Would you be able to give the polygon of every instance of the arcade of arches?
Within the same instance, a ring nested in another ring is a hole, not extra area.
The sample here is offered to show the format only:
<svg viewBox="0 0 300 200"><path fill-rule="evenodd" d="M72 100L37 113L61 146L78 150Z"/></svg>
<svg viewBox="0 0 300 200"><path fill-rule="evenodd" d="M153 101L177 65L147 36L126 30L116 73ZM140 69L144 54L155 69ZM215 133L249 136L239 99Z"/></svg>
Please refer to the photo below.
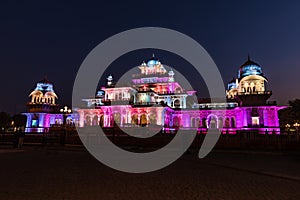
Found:
<svg viewBox="0 0 300 200"><path fill-rule="evenodd" d="M178 111L174 112L172 109L168 108L159 107L145 108L136 108L126 109L126 110L121 107L117 107L113 109L94 109L80 110L80 126L95 126L99 125L102 127L114 127L112 126L128 127L137 126L158 125L166 127L179 128L179 127L196 128L209 128L213 129L222 128L236 128L236 117L233 115L226 115L226 113L218 113L214 114L210 113L204 113L197 111L185 113L184 111Z"/></svg>

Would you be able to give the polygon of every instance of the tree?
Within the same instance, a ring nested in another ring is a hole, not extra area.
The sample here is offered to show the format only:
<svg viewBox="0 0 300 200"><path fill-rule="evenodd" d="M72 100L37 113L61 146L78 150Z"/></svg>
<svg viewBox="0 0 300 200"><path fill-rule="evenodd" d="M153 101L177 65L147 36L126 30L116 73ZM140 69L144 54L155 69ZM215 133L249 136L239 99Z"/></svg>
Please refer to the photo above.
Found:
<svg viewBox="0 0 300 200"><path fill-rule="evenodd" d="M294 119L296 120L300 120L300 99L294 99L296 100L289 101L289 104L291 109L291 113Z"/></svg>
<svg viewBox="0 0 300 200"><path fill-rule="evenodd" d="M0 112L0 131L6 130L10 125L11 121L11 118L9 114L5 112Z"/></svg>
<svg viewBox="0 0 300 200"><path fill-rule="evenodd" d="M26 126L26 122L27 120L26 116L19 114L15 115L14 115L12 119L14 122L14 126L19 128L20 127L24 127Z"/></svg>
<svg viewBox="0 0 300 200"><path fill-rule="evenodd" d="M286 124L292 124L296 122L300 123L300 99L296 99L294 100L290 100L289 103L289 107L279 111L279 117L281 125L284 126Z"/></svg>

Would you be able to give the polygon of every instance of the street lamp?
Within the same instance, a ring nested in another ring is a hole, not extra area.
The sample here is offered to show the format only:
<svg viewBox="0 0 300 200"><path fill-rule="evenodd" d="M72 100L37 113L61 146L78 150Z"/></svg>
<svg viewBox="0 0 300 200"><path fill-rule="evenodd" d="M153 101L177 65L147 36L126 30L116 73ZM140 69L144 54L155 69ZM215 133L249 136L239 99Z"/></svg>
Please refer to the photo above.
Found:
<svg viewBox="0 0 300 200"><path fill-rule="evenodd" d="M285 126L285 130L286 130L288 134L290 130L290 124L286 124Z"/></svg>
<svg viewBox="0 0 300 200"><path fill-rule="evenodd" d="M66 106L63 107L65 108L60 109L60 112L63 113L63 125L66 125L66 121L67 115L71 113L73 111Z"/></svg>
<svg viewBox="0 0 300 200"><path fill-rule="evenodd" d="M300 124L296 122L296 123L293 124L293 125L296 129L297 135L298 133L298 131Z"/></svg>
<svg viewBox="0 0 300 200"><path fill-rule="evenodd" d="M72 112L73 111L66 106L63 107L65 108L60 109L60 112L66 114L68 114Z"/></svg>
<svg viewBox="0 0 300 200"><path fill-rule="evenodd" d="M67 118L68 114L69 114L73 111L66 106L63 107L65 108L60 109L60 112L63 113L63 123L62 130L60 136L60 143L63 147L65 145L65 141L67 133Z"/></svg>

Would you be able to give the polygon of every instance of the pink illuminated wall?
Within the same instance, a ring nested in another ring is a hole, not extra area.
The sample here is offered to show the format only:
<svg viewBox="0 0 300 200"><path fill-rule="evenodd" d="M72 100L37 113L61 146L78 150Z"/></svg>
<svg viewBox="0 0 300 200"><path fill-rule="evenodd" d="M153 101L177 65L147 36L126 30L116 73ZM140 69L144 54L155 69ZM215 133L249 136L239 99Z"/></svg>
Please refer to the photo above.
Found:
<svg viewBox="0 0 300 200"><path fill-rule="evenodd" d="M142 115L146 115L148 120L151 114L156 116L156 124L161 125L165 128L180 127L193 129L197 128L204 129L211 128L212 119L214 122L214 128L221 128L221 124L223 126L223 130L228 130L232 131L241 130L278 131L279 131L278 109L281 107L273 106L243 107L237 107L232 109L222 110L190 110L186 109L180 110L174 110L168 107L134 107L127 105L121 105L117 106L113 106L102 106L101 109L83 109L79 110L80 120L80 126L92 126L93 124L89 124L85 121L88 115L92 118L96 116L98 120L102 116L104 116L104 127L112 127L114 124L114 114L119 113L121 117L121 126L127 124L133 124L133 116L137 117L139 122ZM252 118L251 114L253 114L252 109L254 109L258 111L260 122L260 126L252 126ZM206 120L206 124L202 123ZM150 119L147 123L150 124Z"/></svg>

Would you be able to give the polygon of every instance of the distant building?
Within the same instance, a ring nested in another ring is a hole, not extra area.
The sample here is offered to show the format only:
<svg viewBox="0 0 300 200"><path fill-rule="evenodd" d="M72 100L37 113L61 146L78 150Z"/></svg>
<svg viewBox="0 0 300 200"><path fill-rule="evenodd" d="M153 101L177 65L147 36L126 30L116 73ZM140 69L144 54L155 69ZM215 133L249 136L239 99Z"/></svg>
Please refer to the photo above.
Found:
<svg viewBox="0 0 300 200"><path fill-rule="evenodd" d="M22 114L27 116L27 120L26 125L25 132L48 132L50 127L59 127L63 125L75 125L76 121L76 115L72 114L70 110L59 109L59 106L56 102L58 98L53 88L53 83L49 82L46 78L37 83L35 89L31 92L29 96L31 99L27 104L28 112Z"/></svg>
<svg viewBox="0 0 300 200"><path fill-rule="evenodd" d="M186 91L179 83L175 81L173 70L168 71L159 60L154 57L138 66L141 73L132 75L132 87L115 87L112 74L107 79L107 86L100 89L94 98L87 98L82 100L86 103L86 107L78 108L79 118L79 127L92 126L112 127L116 125L128 127L156 125L162 126L164 130L172 130L180 128L185 129L195 129L205 132L208 128L215 129L221 129L226 132L235 133L238 131L258 131L279 134L280 129L279 127L278 110L284 107L277 106L275 102L267 102L273 92L266 90L266 85L267 80L258 64L249 59L239 68L238 77L230 82L226 91L228 102L212 103L206 103L190 102L189 99L196 91Z"/></svg>

